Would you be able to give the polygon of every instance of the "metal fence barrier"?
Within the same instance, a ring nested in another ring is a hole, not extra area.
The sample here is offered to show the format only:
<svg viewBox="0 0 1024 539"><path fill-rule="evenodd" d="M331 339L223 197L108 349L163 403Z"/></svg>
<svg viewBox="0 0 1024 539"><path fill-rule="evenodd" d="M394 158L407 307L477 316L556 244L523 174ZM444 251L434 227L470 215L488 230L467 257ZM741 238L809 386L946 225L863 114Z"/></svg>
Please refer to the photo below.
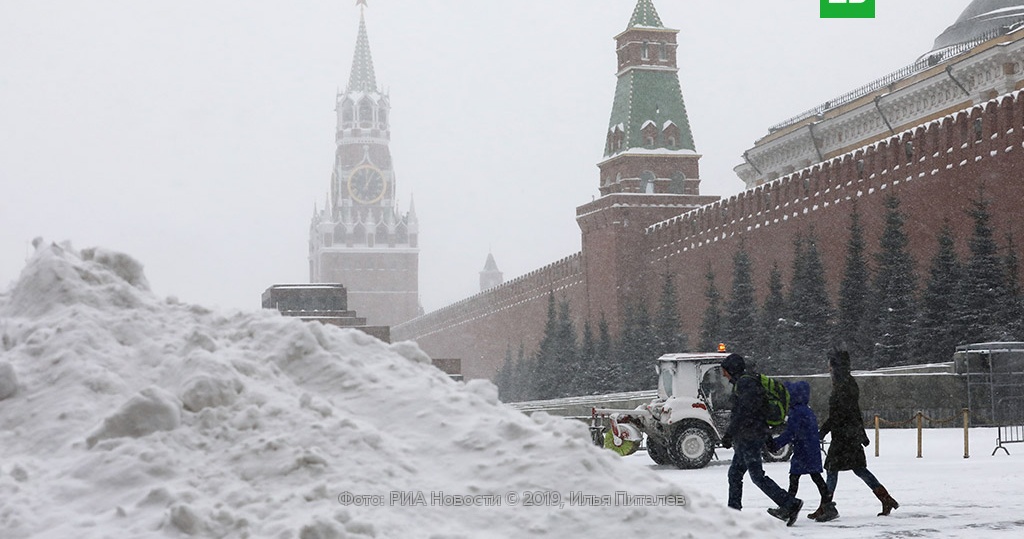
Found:
<svg viewBox="0 0 1024 539"><path fill-rule="evenodd" d="M1005 446L1005 444L1016 443L1024 443L1024 426L1020 425L1014 425L1010 426L999 426L997 433L997 445L992 453L993 457L1000 448L1009 456L1009 452Z"/></svg>

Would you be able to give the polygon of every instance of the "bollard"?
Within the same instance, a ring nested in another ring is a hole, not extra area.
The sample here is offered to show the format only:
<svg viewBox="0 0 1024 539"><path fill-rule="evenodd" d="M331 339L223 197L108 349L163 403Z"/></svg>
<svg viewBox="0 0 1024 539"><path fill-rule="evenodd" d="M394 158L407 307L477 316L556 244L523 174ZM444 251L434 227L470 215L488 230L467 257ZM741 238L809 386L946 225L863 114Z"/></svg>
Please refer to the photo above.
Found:
<svg viewBox="0 0 1024 539"><path fill-rule="evenodd" d="M964 407L963 412L964 443L964 457L965 459L969 458L969 410Z"/></svg>
<svg viewBox="0 0 1024 539"><path fill-rule="evenodd" d="M875 457L879 457L879 443L880 437L879 430L880 420L877 414L874 417L875 439Z"/></svg>
<svg viewBox="0 0 1024 539"><path fill-rule="evenodd" d="M919 411L917 414L917 458L922 458L922 439L923 417L923 412Z"/></svg>

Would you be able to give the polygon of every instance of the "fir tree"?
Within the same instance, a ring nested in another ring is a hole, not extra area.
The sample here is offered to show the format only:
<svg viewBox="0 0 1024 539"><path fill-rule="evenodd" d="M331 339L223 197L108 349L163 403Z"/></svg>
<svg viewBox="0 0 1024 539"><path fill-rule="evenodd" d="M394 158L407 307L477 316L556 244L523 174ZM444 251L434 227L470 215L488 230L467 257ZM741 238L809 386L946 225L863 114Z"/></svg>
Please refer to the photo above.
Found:
<svg viewBox="0 0 1024 539"><path fill-rule="evenodd" d="M577 394L572 382L581 367L578 361L579 356L577 348L576 334L572 323L569 300L563 300L559 305L559 311L556 334L555 363L553 383L554 388L553 395L558 398Z"/></svg>
<svg viewBox="0 0 1024 539"><path fill-rule="evenodd" d="M705 278L707 282L704 296L707 301L707 305L703 314L698 344L698 350L703 352L717 350L717 344L724 341L724 337L721 308L721 295L715 284L715 275L709 265Z"/></svg>
<svg viewBox="0 0 1024 539"><path fill-rule="evenodd" d="M554 292L550 291L548 300L547 318L543 335L537 352L535 356L534 377L532 385L535 389L532 399L549 399L555 395L559 368L558 361L558 317Z"/></svg>
<svg viewBox="0 0 1024 539"><path fill-rule="evenodd" d="M885 223L880 243L880 250L876 255L876 273L874 283L874 301L877 323L875 351L873 358L874 367L888 367L914 363L913 339L914 329L917 323L915 264L908 250L908 240L904 230L904 216L899 210L899 199L891 195L885 199L886 212Z"/></svg>
<svg viewBox="0 0 1024 539"><path fill-rule="evenodd" d="M503 363L494 376L493 381L498 390L499 400L506 402L511 402L512 387L511 386L513 373L515 364L512 353L511 342L507 346L505 358Z"/></svg>
<svg viewBox="0 0 1024 539"><path fill-rule="evenodd" d="M789 297L786 303L789 315L788 347L792 350L793 360L792 371L784 374L806 373L822 369L824 356L831 344L831 325L832 313L831 304L827 294L823 266L817 246L816 238L812 230L806 239L798 235L794 243L794 265Z"/></svg>
<svg viewBox="0 0 1024 539"><path fill-rule="evenodd" d="M597 344L594 337L592 327L588 319L584 323L582 339L579 350L577 364L579 369L574 372L573 385L576 394L581 395L596 394L597 378L597 356L596 352Z"/></svg>
<svg viewBox="0 0 1024 539"><path fill-rule="evenodd" d="M596 345L596 373L594 385L595 392L599 394L614 391L620 388L622 378L620 364L614 356L614 348L607 320L602 311L598 325L598 337Z"/></svg>
<svg viewBox="0 0 1024 539"><path fill-rule="evenodd" d="M870 272L865 253L865 242L859 214L855 204L850 216L849 237L847 244L845 264L839 292L836 335L846 346L856 368L864 368L869 364L873 348L871 335L867 332L870 326L866 320L869 306Z"/></svg>
<svg viewBox="0 0 1024 539"><path fill-rule="evenodd" d="M656 387L656 374L654 369L658 355L657 341L647 308L643 301L636 301L628 308L624 323L624 327L619 347L619 361L623 368L623 379L624 390L630 391L651 389Z"/></svg>
<svg viewBox="0 0 1024 539"><path fill-rule="evenodd" d="M945 221L938 234L938 248L930 264L928 279L921 298L921 314L917 332L917 345L920 355L920 359L926 362L936 362L949 361L960 339L960 332L955 321L961 318L958 308L960 301L958 300L959 284L962 277L962 269L954 246L955 242L949 222Z"/></svg>
<svg viewBox="0 0 1024 539"><path fill-rule="evenodd" d="M510 398L509 402L520 402L537 398L536 375L536 363L534 359L526 355L524 344L521 341L512 375L510 385Z"/></svg>
<svg viewBox="0 0 1024 539"><path fill-rule="evenodd" d="M666 353L687 352L688 339L682 330L681 318L678 309L678 299L672 274L667 272L663 276L663 283L662 292L659 303L659 313L655 325L658 348L657 352L659 356Z"/></svg>
<svg viewBox="0 0 1024 539"><path fill-rule="evenodd" d="M730 350L742 355L751 355L757 351L758 317L754 286L752 280L751 260L742 242L733 257L733 276L731 297L727 303L727 307L725 315L725 334Z"/></svg>
<svg viewBox="0 0 1024 539"><path fill-rule="evenodd" d="M1000 339L1004 332L1000 326L1003 302L1005 294L1004 269L998 255L990 221L989 204L982 191L977 199L972 201L972 207L967 212L974 221L973 234L969 241L970 256L966 265L961 289L964 336L968 342L982 342Z"/></svg>
<svg viewBox="0 0 1024 539"><path fill-rule="evenodd" d="M786 328L785 321L787 317L785 298L783 292L783 278L777 262L774 262L769 274L768 292L761 310L761 328L758 348L766 358L762 364L766 371L777 372L791 371L792 361L784 353L783 347L785 340L782 336Z"/></svg>
<svg viewBox="0 0 1024 539"><path fill-rule="evenodd" d="M1005 288L1004 311L1002 323L1007 330L1002 340L1011 341L1019 341L1024 333L1024 306L1019 275L1020 266L1013 239L1012 234L1007 234L1007 243L1006 252L1003 258Z"/></svg>

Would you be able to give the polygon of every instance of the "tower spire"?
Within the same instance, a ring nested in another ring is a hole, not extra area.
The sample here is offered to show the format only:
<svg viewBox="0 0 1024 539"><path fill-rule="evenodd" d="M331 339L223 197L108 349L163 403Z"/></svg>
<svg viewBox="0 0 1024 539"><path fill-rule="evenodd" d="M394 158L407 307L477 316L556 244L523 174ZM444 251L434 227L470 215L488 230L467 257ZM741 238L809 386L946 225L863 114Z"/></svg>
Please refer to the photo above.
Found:
<svg viewBox="0 0 1024 539"><path fill-rule="evenodd" d="M628 28L640 27L657 28L664 28L663 24L653 4L653 0L639 0L635 8L632 16L628 24Z"/></svg>
<svg viewBox="0 0 1024 539"><path fill-rule="evenodd" d="M598 165L601 170L600 190L603 195L619 192L661 193L697 195L699 181L698 158L678 76L677 53L677 30L665 27L651 0L638 0L626 30L615 37L618 63L617 84L605 142L604 160Z"/></svg>
<svg viewBox="0 0 1024 539"><path fill-rule="evenodd" d="M356 91L375 92L377 89L372 58L363 12L366 0L356 0L360 8L360 23L347 90L348 92Z"/></svg>

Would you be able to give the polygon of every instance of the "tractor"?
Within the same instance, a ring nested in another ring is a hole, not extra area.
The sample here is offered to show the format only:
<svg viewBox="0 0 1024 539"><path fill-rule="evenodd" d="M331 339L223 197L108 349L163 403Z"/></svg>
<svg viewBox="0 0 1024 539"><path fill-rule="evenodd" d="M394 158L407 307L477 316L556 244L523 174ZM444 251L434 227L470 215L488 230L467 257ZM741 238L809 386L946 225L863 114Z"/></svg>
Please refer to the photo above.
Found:
<svg viewBox="0 0 1024 539"><path fill-rule="evenodd" d="M732 387L721 372L720 364L729 355L724 352L707 353L676 353L664 355L657 359L658 393L653 400L632 410L592 408L590 429L595 443L610 448L623 455L634 453L646 439L647 453L656 464L672 464L681 469L703 468L711 461L729 422ZM791 456L791 449L788 445L773 452L763 449L764 460L771 462L785 460Z"/></svg>

